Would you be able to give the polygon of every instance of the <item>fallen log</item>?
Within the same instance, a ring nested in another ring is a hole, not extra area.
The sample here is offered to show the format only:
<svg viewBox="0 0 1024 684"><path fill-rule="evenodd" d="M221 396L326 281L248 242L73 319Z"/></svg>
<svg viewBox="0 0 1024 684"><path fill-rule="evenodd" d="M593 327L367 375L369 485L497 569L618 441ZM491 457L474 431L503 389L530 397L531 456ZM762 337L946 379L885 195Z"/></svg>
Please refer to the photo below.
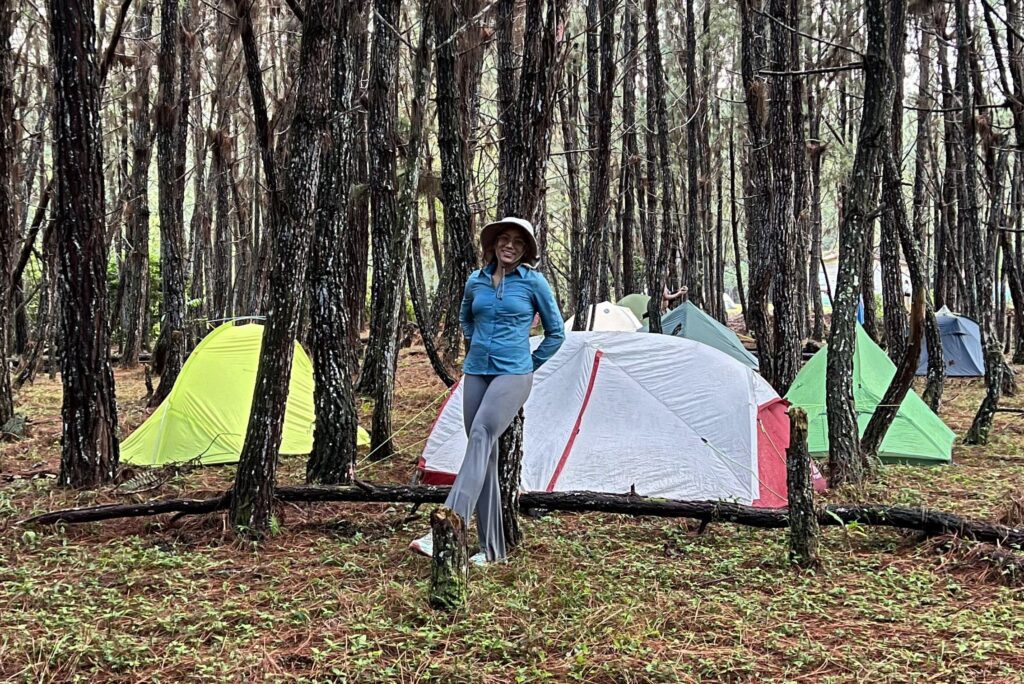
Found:
<svg viewBox="0 0 1024 684"><path fill-rule="evenodd" d="M704 522L730 523L765 529L780 529L789 527L788 509L767 509L720 501L685 501L583 491L579 492L523 492L520 497L521 507L570 512L598 512L642 516L686 518ZM924 508L882 505L831 504L819 509L817 515L819 526L836 526L854 523L919 531L929 536L954 535L979 541L1024 547L1024 529L969 519L950 513ZM359 486L304 485L278 487L276 498L282 502L421 503L443 503L449 491L448 486L403 486L363 484ZM20 525L45 525L59 523L83 523L168 513L201 514L227 509L230 504L230 492L208 499L174 499L133 504L114 504L66 509L42 514L20 521Z"/></svg>

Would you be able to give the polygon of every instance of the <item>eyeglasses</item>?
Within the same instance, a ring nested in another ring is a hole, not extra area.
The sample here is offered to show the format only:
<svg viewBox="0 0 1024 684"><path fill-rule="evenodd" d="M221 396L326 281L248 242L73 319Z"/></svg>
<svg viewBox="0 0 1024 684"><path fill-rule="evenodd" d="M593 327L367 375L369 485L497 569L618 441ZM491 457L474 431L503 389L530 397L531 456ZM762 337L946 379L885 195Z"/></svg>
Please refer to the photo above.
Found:
<svg viewBox="0 0 1024 684"><path fill-rule="evenodd" d="M526 241L522 238L518 236L503 235L498 235L496 242L498 246L503 246L510 245L518 249L525 249L526 245Z"/></svg>

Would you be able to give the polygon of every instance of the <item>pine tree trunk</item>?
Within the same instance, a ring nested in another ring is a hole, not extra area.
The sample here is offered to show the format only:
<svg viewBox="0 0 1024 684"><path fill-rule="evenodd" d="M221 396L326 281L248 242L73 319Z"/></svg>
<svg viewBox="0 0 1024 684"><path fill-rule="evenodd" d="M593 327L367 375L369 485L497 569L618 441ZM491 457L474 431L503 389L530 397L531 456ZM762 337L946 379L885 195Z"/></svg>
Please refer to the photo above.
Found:
<svg viewBox="0 0 1024 684"><path fill-rule="evenodd" d="M636 0L627 0L625 4L625 16L623 24L623 51L625 61L622 90L622 106L623 128L622 156L620 166L621 180L618 193L622 199L622 210L620 218L622 285L624 295L637 292L641 286L635 270L636 250L634 238L636 231L636 211L637 201L636 192L640 160L636 131L636 81L638 69L638 24Z"/></svg>
<svg viewBox="0 0 1024 684"><path fill-rule="evenodd" d="M312 357L314 372L314 400L316 415L313 450L307 463L306 480L311 483L338 484L351 482L357 451L358 418L349 355L349 341L359 322L358 313L349 309L344 296L347 275L353 271L356 255L346 250L345 243L358 230L352 221L351 198L357 153L355 139L359 134L359 118L352 112L355 93L361 73L361 63L353 46L352 33L358 29L359 21L342 13L338 24L331 68L330 130L334 146L325 152L316 210L316 227L308 274L308 295Z"/></svg>
<svg viewBox="0 0 1024 684"><path fill-rule="evenodd" d="M395 159L395 124L397 113L398 24L400 3L396 0L374 0L375 31L371 50L368 92L368 146L370 166L369 190L371 206L371 239L373 263L369 328L369 336L357 391L362 394L380 395L381 384L393 379L393 359L398 340L393 313L404 297L404 259L391 251L396 236L401 233L398 223L398 193ZM389 435L374 432L372 449L383 458L391 454L389 446L377 450Z"/></svg>
<svg viewBox="0 0 1024 684"><path fill-rule="evenodd" d="M441 324L443 356L449 365L453 365L460 349L461 329L459 322L459 311L465 282L475 263L475 235L469 204L469 182L466 165L466 141L463 137L458 83L456 77L457 55L457 43L453 36L460 24L451 3L438 1L433 9L438 46L436 52L436 100L438 129L437 133L441 164L441 185L444 214L446 258L435 300L440 308L433 320Z"/></svg>
<svg viewBox="0 0 1024 684"><path fill-rule="evenodd" d="M591 59L591 38L588 33L588 81L590 85L600 83L596 88L588 88L588 137L593 137L586 223L586 235L574 308L576 312L588 311L590 306L598 302L599 282L606 281L602 276L602 245L606 238L609 201L611 146L611 115L614 99L615 81L614 24L616 4L614 0L602 0L600 19L600 45L594 52L600 53L600 80L596 78L597 59ZM586 329L588 316L577 315L574 320L575 330ZM597 0L591 0L587 8L593 7L596 11ZM596 73L590 74L589 68L593 68Z"/></svg>
<svg viewBox="0 0 1024 684"><path fill-rule="evenodd" d="M147 43L151 34L153 7L148 0L140 0L136 17L136 33L143 41L138 46L135 78L136 84L133 100L132 161L128 200L129 204L125 263L124 291L121 309L124 340L121 351L120 365L124 368L134 368L138 363L142 347L144 316L149 285L149 230L150 216L148 196L149 188L149 169L151 162L150 113L150 83L151 55Z"/></svg>
<svg viewBox="0 0 1024 684"><path fill-rule="evenodd" d="M569 66L566 86L559 100L559 110L562 139L565 156L570 225L570 292L578 292L582 286L581 275L581 261L584 250L584 237L578 160L580 147L577 132L580 103L578 90L580 79L575 59Z"/></svg>
<svg viewBox="0 0 1024 684"><path fill-rule="evenodd" d="M281 444L284 415L310 244L316 217L316 206L324 163L331 150L332 69L338 19L345 10L337 0L309 0L306 9L295 89L297 100L288 140L285 203L275 196L277 174L269 148L269 130L258 55L248 4L237 2L248 80L264 157L265 173L271 188L271 211L275 228L274 260L269 284L272 307L265 326L251 414L233 488L230 517L234 529L243 536L261 537L270 531L278 452Z"/></svg>
<svg viewBox="0 0 1024 684"><path fill-rule="evenodd" d="M0 365L0 427L13 418L14 412L8 356L8 342L12 308L11 294L18 283L9 279L12 272L14 257L13 251L17 236L13 174L15 146L12 139L14 134L14 78L10 40L14 27L15 11L5 3L0 9Z"/></svg>
<svg viewBox="0 0 1024 684"><path fill-rule="evenodd" d="M804 109L806 84L803 76L793 76L792 81L792 100L793 156L792 160L793 176L793 202L794 236L792 248L793 271L791 283L795 290L795 316L798 332L799 347L795 361L797 372L802 364L801 352L803 339L809 334L808 316L810 293L814 291L808 289L809 282L806 276L811 235L810 226L810 212L808 207L809 173ZM790 44L790 67L796 70L801 61L800 38L799 32L801 0L790 0L789 19L794 30L789 32Z"/></svg>
<svg viewBox="0 0 1024 684"><path fill-rule="evenodd" d="M886 133L892 102L893 81L887 46L887 28L884 0L868 0L866 6L867 46L864 58L864 102L856 151L848 190L843 198L843 214L839 237L839 266L828 347L828 367L826 375L826 395L829 441L830 485L861 482L866 474L860 452L853 383L853 364L856 336L857 276L863 262L869 225L877 196L877 176L880 161L888 143Z"/></svg>
<svg viewBox="0 0 1024 684"><path fill-rule="evenodd" d="M803 273L797 274L797 246L799 242L793 211L793 177L794 157L791 76L777 73L769 78L771 98L768 141L772 176L767 229L773 237L774 276L772 288L774 351L771 377L767 379L780 394L785 394L801 366L802 332L800 328L800 299L797 293L804 285ZM788 15L790 0L770 0L770 13L776 20L771 23L769 65L776 72L787 72L796 66L790 45L791 33L786 27L795 20Z"/></svg>
<svg viewBox="0 0 1024 684"><path fill-rule="evenodd" d="M763 27L753 0L745 0L741 5L741 71L747 111L748 137L748 173L749 189L746 193L748 277L747 304L744 310L746 324L757 342L760 374L771 383L775 376L774 340L768 317L768 297L774 270L773 252L775 237L771 235L769 228L771 165L768 146L767 129L769 104L768 87L764 79L758 73L764 66L763 41L758 34L758 26Z"/></svg>
<svg viewBox="0 0 1024 684"><path fill-rule="evenodd" d="M917 128L915 159L915 173L913 193L913 220L915 237L919 245L923 245L927 227L928 213L926 192L928 156L930 133L930 69L919 69ZM939 411L945 378L945 366L940 333L933 310L928 308L925 315L924 328L925 343L928 355L927 378L922 398L935 413ZM922 24L920 32L919 64L929 64L931 60L931 32ZM927 250L922 250L922 254L927 254ZM937 232L941 226L936 226Z"/></svg>
<svg viewBox="0 0 1024 684"><path fill-rule="evenodd" d="M183 100L179 100L181 85L177 79L182 30L179 19L179 0L161 0L161 43L157 62L159 82L155 115L159 188L160 255L163 310L159 345L163 345L165 350L160 383L148 405L156 406L169 394L184 362L185 268L184 260L183 201L178 190L177 167L177 140L179 127L185 125L182 109Z"/></svg>
<svg viewBox="0 0 1024 684"><path fill-rule="evenodd" d="M431 71L432 27L424 21L414 67L414 93L411 105L410 135L406 150L407 154L400 197L396 197L393 184L388 202L397 201L395 224L391 230L386 251L387 262L379 261L375 256L375 280L382 275L382 311L376 322L380 327L374 340L374 321L372 317L368 360L376 342L382 346L380 372L375 384L371 451L377 459L382 460L395 454L395 447L392 441L392 412L395 390L395 374L398 357L398 335L400 318L404 312L405 266L408 262L411 233L418 216L417 190L419 178L420 149L425 123L425 115ZM384 75L389 83L397 78L398 45L396 38L392 43L393 58L390 70ZM371 87L385 87L372 74ZM394 26L397 26L397 3L395 3ZM423 1L420 8L428 11L429 5ZM394 175L394 161L392 157L390 176ZM379 62L374 59L371 75ZM374 113L371 96L371 118ZM381 56L380 69L385 69ZM394 137L393 125L389 134ZM371 182L371 194L375 187Z"/></svg>
<svg viewBox="0 0 1024 684"><path fill-rule="evenodd" d="M698 175L704 174L703 183L708 184L708 161L704 156L706 150L698 142L698 132L704 122L706 104L702 104L699 98L696 71L697 52L696 47L696 31L693 0L685 0L685 70L687 86L686 91L686 139L688 158L686 163L687 217L687 227L685 241L687 248L685 252L682 279L689 289L688 296L695 305L706 307L714 316L719 305L712 300L709 306L705 299L704 286L705 274L710 275L710 271L705 271L703 258L704 244L703 232L708 230L708 225L702 219L708 218L698 209L702 201L701 182Z"/></svg>
<svg viewBox="0 0 1024 684"><path fill-rule="evenodd" d="M666 85L662 58L657 0L646 0L645 7L647 38L647 77L648 81L647 108L648 135L647 140L648 193L647 204L649 230L651 234L647 281L650 299L648 303L649 331L661 334L661 308L662 294L665 288L670 255L679 233L678 224L672 212L675 206L674 183L669 157ZM661 230L659 239L657 228L659 224L656 182L660 182Z"/></svg>
<svg viewBox="0 0 1024 684"><path fill-rule="evenodd" d="M108 360L109 342L106 270L108 257L104 230L102 148L99 111L100 77L96 68L96 36L92 5L74 0L51 0L49 7L51 22L50 41L54 72L54 102L55 234L61 311L62 440L60 483L75 487L93 487L112 480L118 465L117 419L112 370Z"/></svg>
<svg viewBox="0 0 1024 684"><path fill-rule="evenodd" d="M892 171L889 165L884 166L882 182L882 197L885 208L881 216L880 237L880 260L882 281L883 317L887 353L894 363L899 364L907 342L908 330L908 320L904 299L899 247L900 241L893 208L896 202L902 203L902 161L903 90L906 10L904 0L889 0L889 49L894 77L894 102L902 104L891 108L889 135L890 146L896 163L896 178L891 177Z"/></svg>
<svg viewBox="0 0 1024 684"><path fill-rule="evenodd" d="M996 234L1002 225L1003 197L1002 173L1005 163L997 163L990 193L991 199L990 225L987 239L979 217L979 200L976 173L976 128L975 99L978 94L972 86L968 75L972 37L969 21L969 6L967 0L955 0L957 48L957 84L961 107L961 153L964 160L961 191L965 201L960 216L974 266L970 271L976 283L972 298L980 330L985 362L986 393L964 441L969 444L986 444L994 415L1002 392L1004 361L993 318L993 279L998 241Z"/></svg>

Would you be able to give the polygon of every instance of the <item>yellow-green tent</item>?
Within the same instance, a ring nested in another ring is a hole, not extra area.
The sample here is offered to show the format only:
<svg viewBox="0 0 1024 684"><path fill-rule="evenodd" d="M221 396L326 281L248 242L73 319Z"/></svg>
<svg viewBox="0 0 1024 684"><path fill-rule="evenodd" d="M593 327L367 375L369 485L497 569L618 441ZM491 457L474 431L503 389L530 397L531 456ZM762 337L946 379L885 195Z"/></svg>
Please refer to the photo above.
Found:
<svg viewBox="0 0 1024 684"><path fill-rule="evenodd" d="M262 342L263 326L256 324L236 326L229 322L213 330L190 354L168 396L147 420L121 444L121 461L135 465L154 466L197 460L201 464L234 463L239 459L248 423ZM300 345L296 342L280 455L307 454L312 450L315 414L313 397L314 383L311 361ZM369 444L369 435L359 427L359 445Z"/></svg>

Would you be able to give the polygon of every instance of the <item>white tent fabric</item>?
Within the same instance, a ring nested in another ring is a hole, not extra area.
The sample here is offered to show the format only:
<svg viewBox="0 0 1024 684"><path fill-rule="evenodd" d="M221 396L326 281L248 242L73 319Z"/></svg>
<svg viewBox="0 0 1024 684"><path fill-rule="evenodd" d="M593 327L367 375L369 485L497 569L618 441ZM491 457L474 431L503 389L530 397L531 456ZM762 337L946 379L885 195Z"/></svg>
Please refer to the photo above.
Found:
<svg viewBox="0 0 1024 684"><path fill-rule="evenodd" d="M554 357L536 372L532 393L526 404L522 488L528 491L565 491L582 490L625 493L634 488L637 494L688 500L728 500L748 504L759 498L757 417L759 405L779 399L773 389L755 372L717 349L690 340L666 335L635 335L618 332L567 332L566 341ZM460 384L446 403L428 439L420 466L427 473L457 473L466 447Z"/></svg>
<svg viewBox="0 0 1024 684"><path fill-rule="evenodd" d="M629 308L605 301L588 308L588 330L597 332L604 331L623 331L634 332L642 328L642 323ZM576 316L572 316L565 323L565 328L571 331Z"/></svg>

